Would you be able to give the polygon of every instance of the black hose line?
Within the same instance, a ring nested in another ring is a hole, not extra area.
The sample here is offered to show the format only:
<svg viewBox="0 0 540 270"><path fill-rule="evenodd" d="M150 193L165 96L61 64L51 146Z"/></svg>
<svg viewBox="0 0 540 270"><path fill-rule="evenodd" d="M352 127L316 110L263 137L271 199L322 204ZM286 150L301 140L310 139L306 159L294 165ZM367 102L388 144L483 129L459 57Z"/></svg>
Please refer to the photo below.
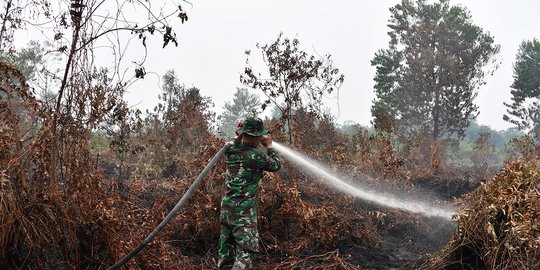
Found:
<svg viewBox="0 0 540 270"><path fill-rule="evenodd" d="M163 220L137 247L124 257L112 266L106 270L114 270L118 269L136 255L149 243L156 237L159 233L172 219L183 206L187 200L195 190L198 186L202 180L215 165L223 154L232 146L228 143L215 155L203 170L187 191L180 200L175 206Z"/></svg>

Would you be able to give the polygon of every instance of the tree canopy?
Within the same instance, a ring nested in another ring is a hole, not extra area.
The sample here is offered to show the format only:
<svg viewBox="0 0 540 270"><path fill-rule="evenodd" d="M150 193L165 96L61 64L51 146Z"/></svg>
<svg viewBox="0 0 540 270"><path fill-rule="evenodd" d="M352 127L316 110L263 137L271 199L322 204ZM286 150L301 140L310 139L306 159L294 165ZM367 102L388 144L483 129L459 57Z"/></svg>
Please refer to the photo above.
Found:
<svg viewBox="0 0 540 270"><path fill-rule="evenodd" d="M382 49L377 52L371 63L376 68L375 83L376 98L373 103L372 114L375 118L390 116L402 130L413 133L429 133L434 139L449 134L457 134L463 137L463 131L478 114L478 106L473 103L479 86L484 83L484 78L488 74L483 68L490 63L494 63L494 57L499 51L499 46L494 44L494 39L480 27L474 24L468 10L458 5L451 5L448 0L440 0L430 5L426 0L405 0L390 9L391 15L389 22L391 40L387 49Z"/></svg>
<svg viewBox="0 0 540 270"><path fill-rule="evenodd" d="M260 110L261 104L258 96L249 92L247 88L237 88L232 101L227 101L223 107L224 111L220 116L220 124L219 131L226 135L228 137L234 137L234 132L235 124L249 116L256 116Z"/></svg>
<svg viewBox="0 0 540 270"><path fill-rule="evenodd" d="M538 129L540 126L540 41L536 38L532 40L523 41L519 48L514 65L514 80L511 86L512 103L504 103L507 108L508 115L504 114L503 119L515 125L520 129Z"/></svg>

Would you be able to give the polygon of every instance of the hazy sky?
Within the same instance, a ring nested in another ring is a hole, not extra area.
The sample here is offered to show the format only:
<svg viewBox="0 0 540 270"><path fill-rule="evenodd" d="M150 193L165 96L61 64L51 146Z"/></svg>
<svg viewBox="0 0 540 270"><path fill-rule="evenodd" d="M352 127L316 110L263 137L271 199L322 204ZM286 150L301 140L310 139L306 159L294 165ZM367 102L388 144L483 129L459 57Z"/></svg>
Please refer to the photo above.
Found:
<svg viewBox="0 0 540 270"><path fill-rule="evenodd" d="M360 1L356 0L322 1L318 0L275 0L269 1L247 0L224 1L192 0L193 6L179 1L188 12L189 20L185 25L176 24L179 47L170 46L161 50L162 42L159 37L147 41L151 49L145 65L146 71L155 73L148 74L144 80L136 82L129 90L127 100L143 109L153 108L158 102L159 79L167 70L174 69L181 82L188 86L197 86L204 96L210 96L216 105L214 109L219 115L225 102L232 100L236 87L243 87L238 78L245 66L245 50L252 50L252 58L260 57L255 44L273 42L281 31L288 37L298 37L301 48L310 53L331 54L335 65L345 76L345 81L340 90L338 99L326 99L325 103L340 123L349 120L369 126L371 102L375 97L373 90L375 69L369 63L378 49L386 48L389 40L387 23L390 16L389 8L401 1L395 0ZM452 0L453 4L461 4L469 10L475 23L493 35L496 43L501 45L500 58L502 62L501 66L480 90L476 102L480 108L479 122L497 129L504 129L512 126L501 119L505 109L502 103L510 100L510 86L512 82L512 66L520 43L525 39L540 38L540 0ZM131 54L141 53L138 41L132 41L131 46L137 48Z"/></svg>

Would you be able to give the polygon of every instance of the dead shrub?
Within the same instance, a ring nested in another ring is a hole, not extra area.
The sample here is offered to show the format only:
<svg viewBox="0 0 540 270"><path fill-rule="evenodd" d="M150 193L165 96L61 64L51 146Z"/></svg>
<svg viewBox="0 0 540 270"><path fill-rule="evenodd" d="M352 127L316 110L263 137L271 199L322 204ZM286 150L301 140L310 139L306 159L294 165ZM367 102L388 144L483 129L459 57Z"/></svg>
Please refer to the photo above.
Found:
<svg viewBox="0 0 540 270"><path fill-rule="evenodd" d="M433 257L424 269L538 269L540 265L540 168L538 159L530 162L521 161L505 164L504 168L497 176L483 184L468 196L469 207L465 208L457 217L458 223L458 229L449 245L439 254Z"/></svg>

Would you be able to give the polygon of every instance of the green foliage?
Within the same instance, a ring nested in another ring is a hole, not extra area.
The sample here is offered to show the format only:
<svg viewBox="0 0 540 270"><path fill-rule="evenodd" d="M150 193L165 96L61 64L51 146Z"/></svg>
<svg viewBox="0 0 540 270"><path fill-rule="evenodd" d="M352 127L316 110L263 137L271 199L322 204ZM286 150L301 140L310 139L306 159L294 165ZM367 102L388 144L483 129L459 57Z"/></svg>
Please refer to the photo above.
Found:
<svg viewBox="0 0 540 270"><path fill-rule="evenodd" d="M361 125L352 121L347 121L341 125L337 125L337 130L341 133L350 137L351 137L363 130L372 132L375 131L370 128Z"/></svg>
<svg viewBox="0 0 540 270"><path fill-rule="evenodd" d="M507 108L508 115L504 114L503 119L513 124L520 129L538 129L540 126L540 41L536 39L527 41L523 41L520 46L514 65L514 81L511 87L512 103L503 103Z"/></svg>
<svg viewBox="0 0 540 270"><path fill-rule="evenodd" d="M391 40L388 49L379 50L370 64L376 67L375 88L377 97L372 106L372 113L376 123L380 117L389 117L399 124L397 128L410 134L427 133L436 138L451 134L456 134L461 137L470 120L476 117L479 108L472 102L477 95L476 88L484 82L485 73L483 67L488 64L499 51L499 45L494 45L493 37L486 33L479 27L473 24L470 14L464 7L450 5L448 0L440 0L430 4L423 0L412 1L405 0L390 9L391 15L389 22Z"/></svg>
<svg viewBox="0 0 540 270"><path fill-rule="evenodd" d="M491 167L496 166L500 166L506 159L515 159L520 156L520 152L531 152L530 146L534 144L531 137L525 138L521 138L526 134L516 128L497 131L488 126L483 125L479 125L477 121L473 120L470 126L464 130L464 136L461 140L456 137L447 138L444 143L445 153L444 155L446 164L456 166L477 166L479 161ZM410 137L404 138L392 133L387 133L376 130L373 126L365 127L353 122L346 122L342 125L338 125L337 129L341 134L346 135L351 139L353 144L358 145L358 142L354 142L360 134L365 133L363 136L390 136L393 147L396 151L400 151L404 153L409 152L409 158L416 159L418 153L414 154L411 148L415 141ZM529 150L522 150L525 146ZM409 159L404 156L405 160Z"/></svg>
<svg viewBox="0 0 540 270"><path fill-rule="evenodd" d="M500 166L506 160L514 158L512 141L521 136L525 135L525 133L515 128L511 128L504 130L497 131L488 126L480 125L475 121L471 121L471 125L464 131L465 136L459 141L455 140L451 145L449 143L448 162L454 165L467 166L472 164L479 165L480 160L490 166Z"/></svg>
<svg viewBox="0 0 540 270"><path fill-rule="evenodd" d="M371 62L372 65L376 66L375 86L374 86L376 95L378 99L373 104L371 111L372 115L376 118L375 122L379 122L383 115L387 115L397 117L399 104L400 101L399 92L395 90L401 76L401 62L404 60L401 52L397 51L396 46L391 43L389 49L385 50L380 50L376 53L374 58Z"/></svg>
<svg viewBox="0 0 540 270"><path fill-rule="evenodd" d="M105 153L109 151L110 140L104 132L98 132L93 132L90 136L89 142L90 152L92 154L98 154Z"/></svg>
<svg viewBox="0 0 540 270"><path fill-rule="evenodd" d="M257 95L249 93L247 89L243 88L238 88L234 95L232 102L226 102L223 108L225 110L220 117L220 123L219 132L221 132L229 138L234 136L234 130L235 124L249 116L257 116L261 105L260 101Z"/></svg>
<svg viewBox="0 0 540 270"><path fill-rule="evenodd" d="M52 91L58 86L58 79L55 74L58 70L57 64L60 63L58 54L46 52L49 50L53 50L51 43L45 42L42 44L36 41L30 41L27 46L15 51L15 50L9 53L5 53L1 55L7 62L16 66L23 74L27 80L27 82L36 94L39 94L40 98L48 108L53 108L57 95ZM50 68L56 66L55 68Z"/></svg>
<svg viewBox="0 0 540 270"><path fill-rule="evenodd" d="M465 130L465 135L462 142L465 143L474 143L478 138L482 132L486 132L491 134L489 140L492 145L497 148L503 148L515 137L524 135L524 133L516 128L511 128L504 130L499 131L495 130L488 126L483 125L479 125L476 121L471 121L471 125Z"/></svg>
<svg viewBox="0 0 540 270"><path fill-rule="evenodd" d="M87 56L91 55L93 40L115 30L105 24L111 19L92 15L102 3L83 5L81 0L70 1L72 18L61 17L64 29L74 26L71 44L60 37L69 58L55 112L51 114L28 90L23 75L11 66L1 64L0 76L3 104L0 113L0 150L0 168L1 225L0 250L3 255L2 269L34 269L48 267L76 269L103 269L131 250L155 226L210 158L224 143L209 133L213 122L212 102L196 88L187 88L180 84L173 71L165 73L159 106L143 120L139 111L131 109L121 98L128 84L110 74L120 74L116 71L96 68ZM262 257L270 260L259 268L266 269L308 268L314 265L321 269L352 269L337 254L346 247L342 257L370 247L384 246L378 226L400 231L396 223L409 225L419 221L418 217L364 204L350 196L337 193L290 166L279 174L269 175L263 185L260 227L264 246ZM299 150L329 164L338 172L349 174L353 178L370 180L374 186L412 187L419 171L406 157L437 156L438 149L420 139L412 146L403 145L391 132L371 133L363 128L351 125L357 132L351 136L341 136L331 115L318 113L322 94L332 92L343 80L336 69L330 67L329 57L320 59L300 53L296 59L294 41L283 48L284 41L274 49L288 54L290 62L280 62L272 72L284 70L289 84L278 84L285 88L265 88L270 98L284 99L286 110L280 112L297 124L294 135L291 124L288 130L296 139ZM190 200L193 206L185 209L166 232L125 268L132 269L208 269L214 266L212 255L216 242L218 199L222 192L222 180L225 173L221 163ZM160 28L158 22L169 21L159 13L160 17L137 15L141 18L155 18L158 28L151 23L138 27L116 21L114 27L133 29L145 43L144 33L163 30L164 43L177 43L169 25ZM97 168L114 158L120 173L106 180ZM470 146L471 151L490 151L487 134ZM318 81L310 81L307 74L303 85L300 77L314 70L311 65L319 65ZM394 84L381 84L381 87L398 87L403 74L396 72L389 75L388 80L396 79ZM41 125L36 133L25 126L26 119L37 119ZM453 187L453 183L434 180L433 185L438 188ZM300 94L289 93L289 99L284 97L285 89L297 85ZM306 65L294 70L297 59L307 60ZM92 132L104 124L110 133ZM383 260L394 259L386 254L375 254ZM184 22L188 16L180 9L179 18ZM159 179L159 181L145 181L134 177ZM433 160L440 172L445 167ZM267 55L267 59L278 59L275 54ZM117 155L100 155L109 150ZM537 222L523 223L532 228ZM533 155L539 148L528 148ZM138 77L145 76L141 66ZM81 21L88 28L79 29ZM131 177L134 181L117 181ZM15 96L22 102L11 102ZM364 177L364 171L375 177ZM365 211L376 208L376 214ZM383 218L388 214L396 218Z"/></svg>
<svg viewBox="0 0 540 270"><path fill-rule="evenodd" d="M36 73L43 69L45 49L36 41L31 41L28 45L28 47L24 48L17 52L10 54L3 55L7 61L7 62L15 65L22 72L26 79L30 81L34 79Z"/></svg>

